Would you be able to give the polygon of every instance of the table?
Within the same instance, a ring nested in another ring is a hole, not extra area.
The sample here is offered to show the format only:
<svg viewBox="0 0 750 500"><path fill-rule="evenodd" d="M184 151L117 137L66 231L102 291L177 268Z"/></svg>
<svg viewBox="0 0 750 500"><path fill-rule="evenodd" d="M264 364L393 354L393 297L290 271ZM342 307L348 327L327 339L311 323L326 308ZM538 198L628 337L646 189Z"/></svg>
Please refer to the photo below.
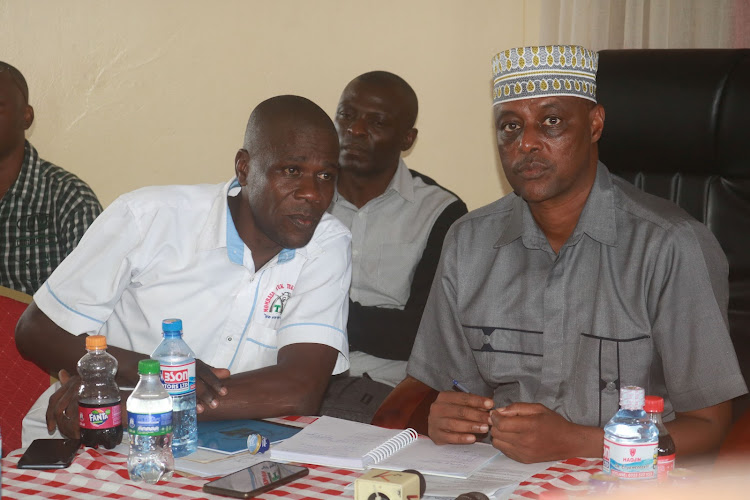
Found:
<svg viewBox="0 0 750 500"><path fill-rule="evenodd" d="M104 498L144 498L227 499L227 497L208 494L202 491L203 483L216 478L186 477L175 475L169 480L153 485L131 482L127 470L127 455L114 450L84 448L79 453L71 466L66 469L43 471L20 469L15 467L24 450L16 450L2 460L2 499L18 499L27 497L84 500ZM353 497L351 490L345 492L345 488L364 472L307 464L310 472L303 478L265 493L255 498L266 500L283 498L291 500L328 500ZM590 475L601 470L602 459L572 459L559 462L522 482L508 498L515 500L536 498L541 492L553 489L561 489L583 491ZM316 417L300 416L287 416L268 420L301 427L315 421Z"/></svg>
<svg viewBox="0 0 750 500"><path fill-rule="evenodd" d="M202 486L208 479L204 478L175 476L168 481L153 485L131 482L128 477L125 455L112 451L84 448L69 468L55 471L18 470L15 465L22 454L22 450L13 451L2 462L2 499L19 499L28 497L84 500L104 498L145 498L227 499L223 497L203 493ZM308 465L310 472L306 477L266 493L256 498L267 500L283 498L293 500L311 499L331 500L343 497L351 497L351 493L345 494L344 488L363 472L312 465ZM510 499L535 499L541 492L553 489L584 490L587 477L601 469L601 459L570 459L558 463L524 482L511 494Z"/></svg>

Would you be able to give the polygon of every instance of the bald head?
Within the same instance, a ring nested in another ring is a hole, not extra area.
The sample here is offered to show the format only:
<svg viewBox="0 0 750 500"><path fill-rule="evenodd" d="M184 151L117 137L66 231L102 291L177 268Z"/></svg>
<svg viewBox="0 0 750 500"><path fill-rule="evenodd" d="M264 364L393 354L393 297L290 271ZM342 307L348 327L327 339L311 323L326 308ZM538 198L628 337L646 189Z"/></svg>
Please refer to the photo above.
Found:
<svg viewBox="0 0 750 500"><path fill-rule="evenodd" d="M27 83L22 73L13 66L0 60L0 78L9 78L13 84L21 93L24 100L24 104L28 104L29 100L29 92Z"/></svg>
<svg viewBox="0 0 750 500"><path fill-rule="evenodd" d="M368 84L382 88L389 88L395 90L400 95L406 127L410 128L414 126L418 113L418 102L417 95L409 84L402 78L395 74L385 71L373 71L363 74L355 78L350 84L357 82L364 82Z"/></svg>
<svg viewBox="0 0 750 500"><path fill-rule="evenodd" d="M317 104L303 97L291 95L283 95L270 98L258 104L249 117L244 138L243 148L252 154L255 151L266 146L287 134L291 130L312 129L330 132L336 138L336 130L330 118Z"/></svg>
<svg viewBox="0 0 750 500"><path fill-rule="evenodd" d="M330 118L321 108L309 100L298 96L284 95L263 101L253 111L248 121L243 148L235 155L235 170L241 190L239 196L231 197L230 205L234 222L240 236L252 252L257 269L283 248L291 249L305 246L312 238L317 226L331 202L339 169L338 162L339 145L336 130Z"/></svg>

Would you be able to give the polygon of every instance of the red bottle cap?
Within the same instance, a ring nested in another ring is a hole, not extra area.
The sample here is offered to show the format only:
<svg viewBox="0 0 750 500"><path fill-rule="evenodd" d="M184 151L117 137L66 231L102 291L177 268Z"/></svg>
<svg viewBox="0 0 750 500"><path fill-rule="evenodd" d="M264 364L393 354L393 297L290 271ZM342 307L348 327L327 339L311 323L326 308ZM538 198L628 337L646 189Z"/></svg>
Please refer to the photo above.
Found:
<svg viewBox="0 0 750 500"><path fill-rule="evenodd" d="M648 395L650 396L645 396L644 410L649 413L662 413L664 409L664 401L662 397Z"/></svg>

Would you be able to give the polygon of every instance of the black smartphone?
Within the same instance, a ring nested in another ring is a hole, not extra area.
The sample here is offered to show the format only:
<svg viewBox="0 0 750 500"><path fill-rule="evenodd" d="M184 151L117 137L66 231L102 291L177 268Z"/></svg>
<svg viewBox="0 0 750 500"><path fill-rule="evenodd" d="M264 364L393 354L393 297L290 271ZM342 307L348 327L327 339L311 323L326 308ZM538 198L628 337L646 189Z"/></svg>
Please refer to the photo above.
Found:
<svg viewBox="0 0 750 500"><path fill-rule="evenodd" d="M203 484L203 492L239 498L251 498L259 494L307 475L310 470L305 467L268 461L264 461L216 480Z"/></svg>
<svg viewBox="0 0 750 500"><path fill-rule="evenodd" d="M72 462L77 453L80 448L80 441L75 439L36 439L31 444L19 460L17 467L20 469L56 469L67 468Z"/></svg>

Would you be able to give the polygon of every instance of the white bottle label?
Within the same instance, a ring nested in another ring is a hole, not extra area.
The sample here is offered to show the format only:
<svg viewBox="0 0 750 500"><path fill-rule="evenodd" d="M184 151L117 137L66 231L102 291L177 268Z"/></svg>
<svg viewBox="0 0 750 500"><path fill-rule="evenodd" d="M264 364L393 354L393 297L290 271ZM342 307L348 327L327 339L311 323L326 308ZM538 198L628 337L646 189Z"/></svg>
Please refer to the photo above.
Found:
<svg viewBox="0 0 750 500"><path fill-rule="evenodd" d="M605 437L603 455L603 472L608 473L621 479L629 480L636 479L655 479L657 475L657 451L658 440L651 443L627 444L621 444L610 440Z"/></svg>
<svg viewBox="0 0 750 500"><path fill-rule="evenodd" d="M170 395L181 395L188 394L196 390L195 361L178 365L169 365L161 364L161 368L160 379L165 388Z"/></svg>

